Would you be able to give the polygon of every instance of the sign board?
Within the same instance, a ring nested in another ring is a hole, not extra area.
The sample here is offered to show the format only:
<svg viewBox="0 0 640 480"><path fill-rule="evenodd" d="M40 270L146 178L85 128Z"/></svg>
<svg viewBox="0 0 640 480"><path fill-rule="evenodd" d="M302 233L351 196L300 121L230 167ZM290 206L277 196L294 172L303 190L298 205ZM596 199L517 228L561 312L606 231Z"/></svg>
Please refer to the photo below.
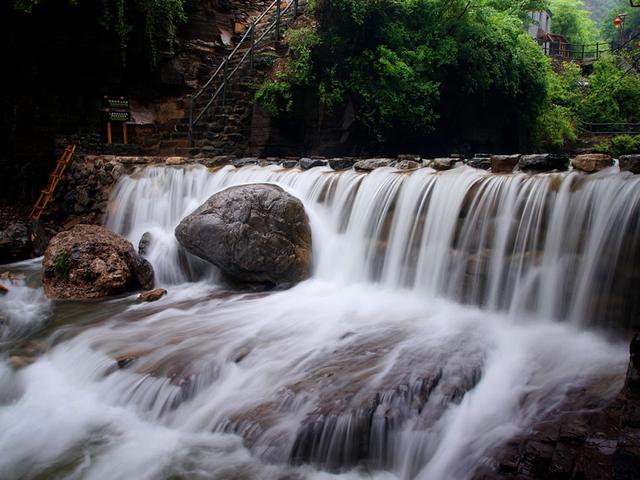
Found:
<svg viewBox="0 0 640 480"><path fill-rule="evenodd" d="M108 111L107 114L108 121L115 122L127 122L131 120L131 116L130 112L122 111Z"/></svg>
<svg viewBox="0 0 640 480"><path fill-rule="evenodd" d="M104 97L104 107L111 109L127 110L131 107L128 99L124 97L114 98Z"/></svg>

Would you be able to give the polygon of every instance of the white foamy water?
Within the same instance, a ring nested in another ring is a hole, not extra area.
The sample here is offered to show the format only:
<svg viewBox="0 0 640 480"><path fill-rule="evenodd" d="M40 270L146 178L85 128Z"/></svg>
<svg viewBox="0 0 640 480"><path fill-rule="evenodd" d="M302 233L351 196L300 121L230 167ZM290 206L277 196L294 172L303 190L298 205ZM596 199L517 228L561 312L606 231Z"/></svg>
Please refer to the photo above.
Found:
<svg viewBox="0 0 640 480"><path fill-rule="evenodd" d="M630 326L636 300L624 290L632 275L638 237L639 179L613 171L587 177L576 174L494 176L466 168L438 175L426 168L408 175L384 168L369 175L320 169L302 172L271 167L225 168L215 173L197 168L150 168L122 180L113 193L107 225L136 243L147 230L153 237L149 258L170 294L153 304L96 303L105 319L53 339L53 348L31 365L17 370L0 361L0 478L40 478L351 479L374 478L466 479L509 439L563 401L567 392L597 383L612 395L620 388L627 360L626 346L606 339L595 327L622 332ZM314 277L290 290L265 294L228 293L214 269L184 254L174 240L173 230L182 218L221 188L251 182L276 182L303 200L313 226Z"/></svg>

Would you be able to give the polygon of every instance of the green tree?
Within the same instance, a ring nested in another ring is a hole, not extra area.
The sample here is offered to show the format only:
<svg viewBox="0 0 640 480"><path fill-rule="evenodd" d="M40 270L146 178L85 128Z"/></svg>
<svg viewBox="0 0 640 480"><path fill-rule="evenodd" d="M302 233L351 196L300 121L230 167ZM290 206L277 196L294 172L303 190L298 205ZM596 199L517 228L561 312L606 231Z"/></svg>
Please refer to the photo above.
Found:
<svg viewBox="0 0 640 480"><path fill-rule="evenodd" d="M319 40L308 56L313 65L313 86L317 87L319 96L332 105L349 100L354 106L357 121L368 134L382 143L390 139L421 138L441 126L445 115L460 108L471 111L494 112L497 117L511 119L524 130L534 123L546 96L549 66L540 49L523 29L528 10L543 8L547 3L543 1L481 0L472 2L464 0L315 0L313 10L318 23L317 32ZM295 83L296 79L280 76L267 82L258 96L272 107L277 105L290 107L296 98L288 96L291 90L283 87L282 82ZM277 92L283 94L278 101Z"/></svg>
<svg viewBox="0 0 640 480"><path fill-rule="evenodd" d="M184 8L185 0L102 0L102 6L98 20L103 27L116 33L124 63L131 34L135 28L143 28L147 39L147 46L152 65L157 61L157 51L160 46L166 45L171 49L175 40L177 26L186 20ZM14 9L19 12L30 14L36 11L38 7L45 0L14 0ZM60 3L64 3L73 6L84 0L56 0Z"/></svg>
<svg viewBox="0 0 640 480"><path fill-rule="evenodd" d="M626 15L624 26L623 37L625 40L631 38L635 35L640 32L640 8L632 8L627 0L618 0L612 8L611 8L601 24L601 34L604 39L616 43L620 40L620 27L616 28L613 20L621 14Z"/></svg>
<svg viewBox="0 0 640 480"><path fill-rule="evenodd" d="M587 8L583 0L551 0L550 7L553 15L552 22L552 29L553 33L563 35L572 44L578 45L595 43L598 38L598 30L591 16L591 12Z"/></svg>

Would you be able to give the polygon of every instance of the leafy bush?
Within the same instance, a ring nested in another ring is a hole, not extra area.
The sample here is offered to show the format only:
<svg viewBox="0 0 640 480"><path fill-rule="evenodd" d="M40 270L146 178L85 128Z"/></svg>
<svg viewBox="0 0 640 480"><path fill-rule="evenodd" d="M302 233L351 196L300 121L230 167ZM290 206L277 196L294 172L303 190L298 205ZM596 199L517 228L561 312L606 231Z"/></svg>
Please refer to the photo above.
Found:
<svg viewBox="0 0 640 480"><path fill-rule="evenodd" d="M59 252L54 259L53 266L53 270L56 276L67 281L69 272L69 255L65 252Z"/></svg>
<svg viewBox="0 0 640 480"><path fill-rule="evenodd" d="M135 28L143 28L147 39L147 47L152 64L156 64L158 47L162 45L167 45L171 51L175 40L177 26L186 20L184 6L187 0L102 0L102 7L98 21L105 29L114 31L117 36L124 64L131 34ZM42 0L14 0L14 9L21 12L32 13ZM84 0L64 0L70 5L75 5Z"/></svg>
<svg viewBox="0 0 640 480"><path fill-rule="evenodd" d="M631 154L640 152L640 135L619 135L610 139L609 141L600 143L594 147L594 151L603 153L607 153L615 157L619 157L620 155Z"/></svg>
<svg viewBox="0 0 640 480"><path fill-rule="evenodd" d="M263 86L257 97L268 110L292 105L283 98L298 86L307 86L315 90L322 104L330 109L349 100L354 107L358 127L381 143L391 139L419 139L433 132L443 120L443 114L451 112L489 112L505 123L515 123L521 132L530 131L546 99L547 77L550 67L539 48L523 29L528 10L542 8L544 1L532 0L515 3L509 0L486 0L477 3L461 0L315 0L311 7L318 23L313 35L307 31L292 34L288 40L289 52L286 64ZM277 94L283 95L279 101L273 101Z"/></svg>
<svg viewBox="0 0 640 480"><path fill-rule="evenodd" d="M609 54L595 64L593 73L588 79L588 86L586 90L586 94L579 107L580 115L584 122L607 123L636 123L640 121L640 77L634 72L628 72L618 64L617 58Z"/></svg>
<svg viewBox="0 0 640 480"><path fill-rule="evenodd" d="M313 70L312 51L318 44L320 40L314 27L303 27L296 29L289 30L284 37L284 41L288 48L287 54L282 65L276 65L276 71L272 78L267 79L256 93L255 99L269 114L275 117L281 116L291 111L293 104L293 98L292 89L297 86L310 85L316 78Z"/></svg>

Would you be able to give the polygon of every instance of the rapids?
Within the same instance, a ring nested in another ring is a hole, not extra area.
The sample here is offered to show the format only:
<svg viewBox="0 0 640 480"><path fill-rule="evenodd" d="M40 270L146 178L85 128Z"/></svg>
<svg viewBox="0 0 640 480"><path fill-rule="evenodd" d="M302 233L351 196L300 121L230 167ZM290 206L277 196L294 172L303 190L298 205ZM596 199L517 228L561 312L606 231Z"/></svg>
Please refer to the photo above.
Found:
<svg viewBox="0 0 640 480"><path fill-rule="evenodd" d="M492 175L465 167L441 174L425 168L408 174L381 168L367 175L318 168L303 172L272 167L223 168L213 173L202 167L152 167L123 178L112 193L106 225L136 243L146 231L153 236L148 257L168 295L153 304L135 304L135 295L91 303L48 302L32 279L39 266L33 262L2 268L26 272L25 280L1 280L11 291L0 307L0 450L0 478L143 479L417 478L431 480L468 480L505 442L562 402L568 392L595 389L607 399L620 390L627 361L624 333L633 328L639 303L630 286L638 279L640 179L613 169L597 174ZM285 292L230 292L215 269L181 251L173 235L174 227L213 193L233 184L275 182L303 200L311 221L314 246L313 278ZM15 362L36 345L37 353L18 369Z"/></svg>

